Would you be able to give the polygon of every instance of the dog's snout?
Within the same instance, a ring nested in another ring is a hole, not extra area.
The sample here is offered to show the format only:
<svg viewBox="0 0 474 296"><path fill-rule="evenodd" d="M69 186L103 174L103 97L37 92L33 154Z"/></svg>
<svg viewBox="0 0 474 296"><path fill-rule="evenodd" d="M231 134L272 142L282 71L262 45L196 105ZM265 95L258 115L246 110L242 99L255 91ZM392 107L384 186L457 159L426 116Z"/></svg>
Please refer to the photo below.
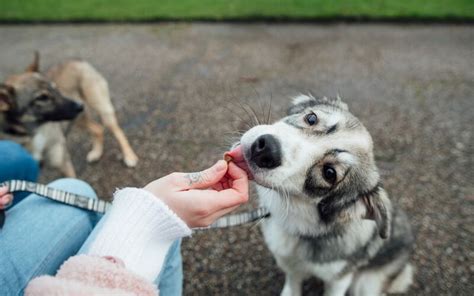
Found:
<svg viewBox="0 0 474 296"><path fill-rule="evenodd" d="M74 108L76 112L80 113L81 112L84 110L84 106L83 104L78 102L74 102L75 104Z"/></svg>
<svg viewBox="0 0 474 296"><path fill-rule="evenodd" d="M277 167L281 165L281 149L279 141L275 137L271 135L267 134L268 135L263 135L256 139L254 143L251 145L250 152L251 152L250 159L253 162L260 168L272 169Z"/></svg>

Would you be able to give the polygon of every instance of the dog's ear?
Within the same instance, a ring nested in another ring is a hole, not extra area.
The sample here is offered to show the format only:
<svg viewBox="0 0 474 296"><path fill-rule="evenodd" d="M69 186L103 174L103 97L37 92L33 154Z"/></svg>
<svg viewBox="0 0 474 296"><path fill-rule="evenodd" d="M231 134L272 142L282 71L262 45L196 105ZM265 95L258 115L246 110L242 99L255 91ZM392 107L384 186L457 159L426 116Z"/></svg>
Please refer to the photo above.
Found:
<svg viewBox="0 0 474 296"><path fill-rule="evenodd" d="M292 100L291 105L287 111L288 116L289 115L299 113L306 109L307 108L316 105L316 99L311 95L310 94L306 95L301 94L297 96L292 98Z"/></svg>
<svg viewBox="0 0 474 296"><path fill-rule="evenodd" d="M15 92L14 88L8 85L2 84L0 84L0 112L5 112L11 110L13 107Z"/></svg>
<svg viewBox="0 0 474 296"><path fill-rule="evenodd" d="M294 114L299 113L306 109L306 108L318 105L329 105L343 110L348 111L349 109L347 104L343 102L339 95L335 97L314 97L310 94L306 95L300 95L292 99L292 104L287 111L287 115L291 115Z"/></svg>
<svg viewBox="0 0 474 296"><path fill-rule="evenodd" d="M312 103L316 102L316 100L311 94L305 95L301 94L297 96L292 98L292 105L295 106L301 104L305 104Z"/></svg>
<svg viewBox="0 0 474 296"><path fill-rule="evenodd" d="M392 206L391 202L388 198L386 192L380 187L376 188L378 189L368 194L363 196L362 200L366 208L366 214L364 218L367 219L374 220L376 224L379 234L382 239L386 239L390 235L391 227L391 218Z"/></svg>
<svg viewBox="0 0 474 296"><path fill-rule="evenodd" d="M27 67L26 72L38 72L40 71L39 66L39 53L40 52L36 51L34 53L34 59L32 63Z"/></svg>
<svg viewBox="0 0 474 296"><path fill-rule="evenodd" d="M338 95L335 97L326 97L318 98L317 101L318 104L324 104L333 106L346 111L349 111L348 105L342 101L341 97Z"/></svg>

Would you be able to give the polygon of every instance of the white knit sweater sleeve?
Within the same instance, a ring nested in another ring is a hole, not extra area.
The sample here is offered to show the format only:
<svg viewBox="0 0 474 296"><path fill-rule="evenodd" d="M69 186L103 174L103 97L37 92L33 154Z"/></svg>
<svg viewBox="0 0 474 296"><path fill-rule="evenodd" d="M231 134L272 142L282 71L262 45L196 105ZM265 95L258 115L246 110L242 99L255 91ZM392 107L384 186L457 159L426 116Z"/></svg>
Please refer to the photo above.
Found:
<svg viewBox="0 0 474 296"><path fill-rule="evenodd" d="M124 261L126 268L152 281L159 275L167 252L172 243L177 239L191 234L191 230L166 204L146 190L135 188L127 188L117 191L114 195L113 206L102 219L105 219L99 231L87 250L87 254L93 255L117 257Z"/></svg>

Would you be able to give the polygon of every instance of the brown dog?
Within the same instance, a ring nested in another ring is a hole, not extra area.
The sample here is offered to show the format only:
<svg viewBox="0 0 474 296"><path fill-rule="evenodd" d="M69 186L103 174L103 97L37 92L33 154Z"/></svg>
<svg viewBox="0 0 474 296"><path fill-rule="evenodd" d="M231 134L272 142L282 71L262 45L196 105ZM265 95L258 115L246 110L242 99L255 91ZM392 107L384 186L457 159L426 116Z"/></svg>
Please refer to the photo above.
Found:
<svg viewBox="0 0 474 296"><path fill-rule="evenodd" d="M76 102L84 102L85 112L78 117L78 121L82 127L86 127L92 135L92 148L87 157L88 162L93 162L99 160L103 153L104 127L92 119L92 111L97 112L103 124L112 131L121 148L125 164L131 168L137 164L138 158L129 143L124 133L118 124L113 106L111 102L107 82L103 76L87 62L79 60L70 60L52 67L44 75L39 72L39 54L35 53L35 60L27 69L25 73L9 77L0 88L0 95L4 94L4 110L2 110L2 100L0 100L0 112L3 112L3 129L7 131L14 131L31 136L29 148L35 158L39 161L43 160L49 165L59 169L65 176L72 177L76 175L70 159L65 140L60 124L52 121L72 119L80 112L76 112L73 116L60 116L56 119L43 116L42 112L32 115L38 104L44 107L43 113L55 110L61 114L66 111L57 110L62 104L60 98L64 100L71 99ZM14 111L14 105L23 105L22 110L25 114L18 116L19 110ZM75 103L75 107L80 106L82 111L82 104ZM11 107L7 108L7 101L11 102ZM5 119L10 118L10 123Z"/></svg>

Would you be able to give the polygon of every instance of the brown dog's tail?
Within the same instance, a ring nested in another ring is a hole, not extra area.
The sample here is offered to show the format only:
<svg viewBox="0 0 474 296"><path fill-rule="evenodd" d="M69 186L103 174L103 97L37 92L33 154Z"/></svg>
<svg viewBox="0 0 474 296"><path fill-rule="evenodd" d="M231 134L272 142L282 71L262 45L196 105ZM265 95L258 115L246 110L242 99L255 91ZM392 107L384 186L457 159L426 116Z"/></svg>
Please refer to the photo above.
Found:
<svg viewBox="0 0 474 296"><path fill-rule="evenodd" d="M34 59L32 63L27 67L26 72L39 72L39 52L36 50L34 53Z"/></svg>

